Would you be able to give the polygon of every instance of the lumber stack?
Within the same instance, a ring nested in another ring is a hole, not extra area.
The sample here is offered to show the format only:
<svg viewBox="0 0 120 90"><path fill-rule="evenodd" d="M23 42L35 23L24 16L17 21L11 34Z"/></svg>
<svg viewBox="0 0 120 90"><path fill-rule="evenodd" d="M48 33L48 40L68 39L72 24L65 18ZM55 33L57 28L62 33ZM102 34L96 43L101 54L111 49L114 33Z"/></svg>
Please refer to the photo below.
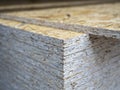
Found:
<svg viewBox="0 0 120 90"><path fill-rule="evenodd" d="M120 86L120 34L119 21L120 17L119 9L119 3L115 3L113 6L116 8L114 12L117 16L115 17L112 12L108 9L104 12L109 12L109 17L105 21L101 18L105 17L104 14L100 16L98 15L93 19L94 23L90 23L90 15L94 17L93 11L89 12L84 12L86 11L82 7L86 6L77 7L63 8L51 9L28 11L13 12L5 13L0 15L1 19L0 20L0 90L119 90ZM100 9L100 5L95 6L93 5L88 7L87 5L86 10L91 8ZM74 21L82 18L78 18L79 14L82 16L85 22L84 23L76 21ZM103 20L104 22L108 21L107 26L100 22ZM82 15L76 9L84 11ZM83 16L87 14L88 18L87 19ZM60 11L60 16L58 15L57 11ZM109 9L112 4L108 4ZM70 13L66 14L67 9ZM51 14L47 12L51 10ZM103 13L102 9L99 13ZM107 6L102 5L107 9ZM54 16L50 16L54 13ZM69 11L72 9L74 11ZM41 18L39 19L35 17ZM98 17L98 21L96 20ZM87 20L89 21L87 24Z"/></svg>

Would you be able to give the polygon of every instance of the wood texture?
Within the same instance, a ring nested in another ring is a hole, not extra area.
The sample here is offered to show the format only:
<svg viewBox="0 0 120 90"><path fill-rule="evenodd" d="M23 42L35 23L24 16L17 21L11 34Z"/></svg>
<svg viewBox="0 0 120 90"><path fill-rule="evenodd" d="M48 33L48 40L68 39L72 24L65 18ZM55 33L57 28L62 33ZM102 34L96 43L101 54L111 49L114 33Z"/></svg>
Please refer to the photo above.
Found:
<svg viewBox="0 0 120 90"><path fill-rule="evenodd" d="M53 28L42 26L35 25L31 24L24 23L11 20L8 20L0 19L0 24L3 25L13 28L21 29L22 30L32 32L38 34L44 35L45 36L49 36L54 38L63 39L67 39L72 38L76 36L78 36L83 33L79 33L71 31L64 30Z"/></svg>
<svg viewBox="0 0 120 90"><path fill-rule="evenodd" d="M119 8L120 3L116 3L112 4L94 5L85 6L50 9L39 10L23 11L4 13L0 17L5 19L0 19L0 90L119 90L120 88L120 32L119 21L120 17ZM84 31L86 33L80 33ZM90 35L94 33L96 35ZM99 35L105 35L103 36L97 36Z"/></svg>
<svg viewBox="0 0 120 90"><path fill-rule="evenodd" d="M48 36L46 36L29 31L19 29L8 26L0 25L0 90L55 90L119 90L120 86L120 79L119 81L120 75L120 40L116 39L97 36L90 35L86 34L81 34L72 38L66 39L61 39L55 38Z"/></svg>
<svg viewBox="0 0 120 90"><path fill-rule="evenodd" d="M40 10L22 11L12 12L6 13L2 15L2 13L0 16L1 18L14 20L22 22L30 23L34 24L47 26L57 28L79 32L83 32L91 34L100 35L108 36L109 37L120 38L120 7L120 3L112 3L108 4L93 5L83 6L78 6L62 8L58 8L48 9Z"/></svg>

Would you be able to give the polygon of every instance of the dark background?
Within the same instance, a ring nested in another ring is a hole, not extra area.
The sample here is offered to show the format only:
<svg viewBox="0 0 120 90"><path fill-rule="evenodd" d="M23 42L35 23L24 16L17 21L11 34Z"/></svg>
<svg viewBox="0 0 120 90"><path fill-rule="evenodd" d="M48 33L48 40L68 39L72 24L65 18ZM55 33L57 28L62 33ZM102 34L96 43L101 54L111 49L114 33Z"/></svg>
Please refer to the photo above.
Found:
<svg viewBox="0 0 120 90"><path fill-rule="evenodd" d="M106 1L104 2L108 1L117 2L115 1L120 1L120 0L0 0L0 4L2 5L11 4L20 4L33 3L39 3L52 2L63 2L67 1L68 2L81 1L87 1L85 2L90 1Z"/></svg>
<svg viewBox="0 0 120 90"><path fill-rule="evenodd" d="M26 11L31 10L41 9L52 8L62 7L75 6L88 5L93 4L97 4L110 3L119 2L120 0L0 0L0 6L4 7L6 8L0 8L0 13L8 12L15 11L21 11L25 10L23 11L28 10ZM61 4L57 5L55 4L51 6L45 6L41 7L39 6L42 4L45 5L42 3L53 3L51 2L59 3L60 2L64 2ZM35 5L36 4L41 4L37 6L38 7L21 7L21 5L25 5L23 6L28 5L30 4L34 4ZM8 7L14 5L19 7L11 8ZM65 2L71 2L65 5L63 3ZM73 2L76 2L76 1L78 2L73 4Z"/></svg>

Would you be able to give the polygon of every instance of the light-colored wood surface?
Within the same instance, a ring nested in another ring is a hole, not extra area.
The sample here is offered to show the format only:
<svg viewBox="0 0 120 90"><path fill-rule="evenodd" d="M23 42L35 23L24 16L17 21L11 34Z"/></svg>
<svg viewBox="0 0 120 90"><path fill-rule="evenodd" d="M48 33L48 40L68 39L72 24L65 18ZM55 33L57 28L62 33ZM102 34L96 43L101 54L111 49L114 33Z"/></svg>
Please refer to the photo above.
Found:
<svg viewBox="0 0 120 90"><path fill-rule="evenodd" d="M88 11L86 10L92 6L80 6L83 7L89 7L86 9L84 8L79 9L79 7L74 7L62 9L59 8L55 9L37 10L28 12L28 11L24 13L19 11L19 13L11 13L7 16L2 14L2 18L5 18L0 20L0 90L40 90L38 89L45 90L119 90L120 86L120 39L107 38L105 37L90 35L82 33L77 33L86 30L86 33L90 33L100 35L111 36L115 35L120 38L120 30L112 26L113 30L107 27L101 27L103 24L96 24L101 26L99 27L95 28L97 26L91 25L88 27L86 26L90 24L86 21L91 21L91 24L97 21L105 21L109 23L111 21L115 25L115 23L119 23L119 15L115 15L111 20L108 19L101 19L102 14L96 11L96 14L94 15L93 11ZM107 13L106 5L99 8L98 10L102 11L101 8L104 7L105 11L106 18L110 18L109 15L113 11L118 13L117 7L120 6L115 4L116 9L109 9ZM77 22L78 19L84 19L86 22L83 23L83 25ZM93 15L92 17L88 17L89 15ZM108 4L111 5L113 8L113 4ZM4 20L8 18L10 20ZM57 28L63 28L61 29L55 29ZM59 9L61 11L58 13ZM39 16L39 18L35 18ZM97 16L97 18L93 17ZM77 31L79 32L72 32ZM74 18L73 19L68 18ZM93 6L92 7L94 10Z"/></svg>
<svg viewBox="0 0 120 90"><path fill-rule="evenodd" d="M78 24L86 26L97 27L103 28L107 29L120 30L120 3L116 3L114 4L115 3L111 4L95 5L82 6L72 7L63 8L47 9L42 10L26 11L17 11L9 13L6 14L16 16L30 18L40 20L44 20L56 22L72 24Z"/></svg>
<svg viewBox="0 0 120 90"><path fill-rule="evenodd" d="M53 28L42 26L35 25L31 24L28 24L20 22L10 20L6 20L0 19L0 24L3 25L14 28L23 30L35 33L43 35L52 37L60 39L69 39L80 35L83 33L79 33L71 31L64 30Z"/></svg>
<svg viewBox="0 0 120 90"><path fill-rule="evenodd" d="M70 7L52 8L36 10L20 11L7 12L3 14L0 15L0 19L1 18L7 19L14 20L22 22L25 22L31 24L41 25L50 27L59 28L64 30L68 30L78 32L82 32L91 34L100 35L111 37L120 38L120 4L119 2L117 3L108 3L104 4L90 5L83 5ZM58 2L56 5L58 4L59 6ZM50 5L49 3L48 5Z"/></svg>

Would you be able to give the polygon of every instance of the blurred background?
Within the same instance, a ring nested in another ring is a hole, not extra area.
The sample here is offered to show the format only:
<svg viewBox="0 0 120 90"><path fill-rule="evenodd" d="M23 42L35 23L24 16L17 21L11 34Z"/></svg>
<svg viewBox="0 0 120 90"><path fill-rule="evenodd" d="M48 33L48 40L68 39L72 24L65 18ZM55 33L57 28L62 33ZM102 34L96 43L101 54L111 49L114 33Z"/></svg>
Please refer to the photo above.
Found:
<svg viewBox="0 0 120 90"><path fill-rule="evenodd" d="M16 11L29 10L40 9L53 8L62 7L77 6L85 5L96 4L110 3L119 2L120 0L0 0L0 13L7 12Z"/></svg>
<svg viewBox="0 0 120 90"><path fill-rule="evenodd" d="M2 5L15 4L23 4L27 3L25 4L30 3L40 3L53 2L72 2L79 1L84 2L82 1L87 2L89 1L94 2L92 1L99 2L111 2L120 1L120 0L0 0L0 4Z"/></svg>

